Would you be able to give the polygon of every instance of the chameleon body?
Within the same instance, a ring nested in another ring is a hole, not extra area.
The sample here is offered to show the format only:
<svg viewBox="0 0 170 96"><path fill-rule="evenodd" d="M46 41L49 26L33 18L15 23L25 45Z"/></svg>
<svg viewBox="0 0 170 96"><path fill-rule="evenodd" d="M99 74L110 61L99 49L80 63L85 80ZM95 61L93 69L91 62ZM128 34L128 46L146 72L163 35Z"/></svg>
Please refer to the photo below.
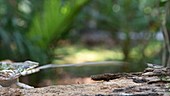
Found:
<svg viewBox="0 0 170 96"><path fill-rule="evenodd" d="M19 82L19 77L22 76L29 74L31 74L32 71L30 70L32 70L38 66L39 64L39 63L31 61L26 61L24 62L13 63L9 62L0 62L0 85L3 87L8 87L14 84L18 85L19 87L26 88L33 88L33 87Z"/></svg>

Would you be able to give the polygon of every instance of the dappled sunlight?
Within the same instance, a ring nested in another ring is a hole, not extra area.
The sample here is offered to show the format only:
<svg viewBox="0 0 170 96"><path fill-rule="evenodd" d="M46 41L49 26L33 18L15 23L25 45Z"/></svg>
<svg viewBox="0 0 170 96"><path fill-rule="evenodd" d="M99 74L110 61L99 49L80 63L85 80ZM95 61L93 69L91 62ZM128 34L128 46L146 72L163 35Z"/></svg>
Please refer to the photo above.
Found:
<svg viewBox="0 0 170 96"><path fill-rule="evenodd" d="M96 82L97 81L93 81L90 77L79 78L67 77L65 78L57 81L58 86L59 85L72 84L88 84Z"/></svg>
<svg viewBox="0 0 170 96"><path fill-rule="evenodd" d="M149 57L154 56L154 55L159 53L161 50L162 46L163 46L161 42L154 42L150 44L149 44L147 48L145 49L144 54Z"/></svg>
<svg viewBox="0 0 170 96"><path fill-rule="evenodd" d="M137 59L138 60L142 58L142 55L144 55L148 57L152 57L158 54L159 54L160 50L161 52L162 43L160 42L149 42L151 43L146 46L142 46L140 45L133 48L132 47L132 51L130 53L130 57L134 59ZM143 54L141 50L144 50L144 52Z"/></svg>
<svg viewBox="0 0 170 96"><path fill-rule="evenodd" d="M89 61L95 61L99 59L101 57L97 56L99 55L95 53L97 52L79 52L76 54L75 55L76 62L74 63L79 63Z"/></svg>
<svg viewBox="0 0 170 96"><path fill-rule="evenodd" d="M123 53L122 55L121 50L115 50L100 48L95 49L91 49L83 48L75 46L66 46L64 47L65 46L58 48L55 50L56 55L61 56L62 56L60 60L55 58L54 63L79 63L86 62L99 61L114 60L122 60L123 58Z"/></svg>

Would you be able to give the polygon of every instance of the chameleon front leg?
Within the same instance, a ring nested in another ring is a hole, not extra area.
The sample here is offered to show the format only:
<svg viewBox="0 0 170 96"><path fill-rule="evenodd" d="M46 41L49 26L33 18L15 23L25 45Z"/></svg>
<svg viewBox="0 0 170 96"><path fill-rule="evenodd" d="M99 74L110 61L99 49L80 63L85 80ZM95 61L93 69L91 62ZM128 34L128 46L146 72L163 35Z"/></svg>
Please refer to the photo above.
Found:
<svg viewBox="0 0 170 96"><path fill-rule="evenodd" d="M19 78L16 83L16 85L22 88L26 89L35 88L32 86L30 86L26 84L19 82Z"/></svg>
<svg viewBox="0 0 170 96"><path fill-rule="evenodd" d="M32 86L30 86L26 84L19 82L17 82L16 85L22 88L26 89L35 88Z"/></svg>

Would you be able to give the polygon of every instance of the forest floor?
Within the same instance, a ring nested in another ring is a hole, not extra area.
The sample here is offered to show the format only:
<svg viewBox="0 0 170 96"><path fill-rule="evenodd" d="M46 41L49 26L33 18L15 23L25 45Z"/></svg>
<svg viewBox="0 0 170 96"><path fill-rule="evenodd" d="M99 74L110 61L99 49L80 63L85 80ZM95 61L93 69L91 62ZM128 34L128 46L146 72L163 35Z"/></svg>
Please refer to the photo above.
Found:
<svg viewBox="0 0 170 96"><path fill-rule="evenodd" d="M131 73L109 73L94 75L90 77L96 82L94 82L90 84L80 84L62 85L57 85L45 87L28 89L10 88L9 87L5 88L0 88L0 96L170 96L170 80L167 69L163 68L154 69L150 68L151 69L147 69L143 72Z"/></svg>

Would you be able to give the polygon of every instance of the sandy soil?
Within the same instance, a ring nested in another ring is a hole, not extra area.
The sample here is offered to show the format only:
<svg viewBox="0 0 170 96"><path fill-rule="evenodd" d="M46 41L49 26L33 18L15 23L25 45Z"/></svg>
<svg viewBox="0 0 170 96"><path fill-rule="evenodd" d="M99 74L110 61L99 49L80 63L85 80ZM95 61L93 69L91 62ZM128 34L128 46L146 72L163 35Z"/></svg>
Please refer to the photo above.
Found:
<svg viewBox="0 0 170 96"><path fill-rule="evenodd" d="M89 84L81 84L63 85L57 85L45 87L40 88L26 89L8 88L0 88L0 96L139 96L139 95L135 95L137 94L144 94L140 96L170 96L165 91L169 90L170 89L164 90L162 89L166 89L166 84L149 84L149 85L145 83L136 83L131 79L124 78L120 78L118 79L110 80L109 82L105 81L100 81L95 83ZM160 92L160 89L163 92L159 93L156 92ZM134 94L134 93L136 94L134 95L132 95L132 93ZM148 95L149 94L151 95Z"/></svg>
<svg viewBox="0 0 170 96"><path fill-rule="evenodd" d="M107 73L90 76L95 82L91 82L90 84L80 84L80 81L81 83L83 79L77 79L78 84L64 85L55 85L46 87L27 89L12 88L6 87L8 88L1 87L0 90L0 96L170 96L170 72L169 68L146 68L143 72L129 73ZM82 82L89 81L89 79L88 78L84 81Z"/></svg>
<svg viewBox="0 0 170 96"><path fill-rule="evenodd" d="M101 94L105 95L112 94L114 89L123 87L132 86L141 85L136 83L129 79L127 79L123 78L125 79L118 79L112 80L108 82L98 82L91 84L81 84L65 85L61 85L51 86L40 88L28 89L24 89L6 88L1 88L0 95L7 96L83 96L81 95L85 96Z"/></svg>

